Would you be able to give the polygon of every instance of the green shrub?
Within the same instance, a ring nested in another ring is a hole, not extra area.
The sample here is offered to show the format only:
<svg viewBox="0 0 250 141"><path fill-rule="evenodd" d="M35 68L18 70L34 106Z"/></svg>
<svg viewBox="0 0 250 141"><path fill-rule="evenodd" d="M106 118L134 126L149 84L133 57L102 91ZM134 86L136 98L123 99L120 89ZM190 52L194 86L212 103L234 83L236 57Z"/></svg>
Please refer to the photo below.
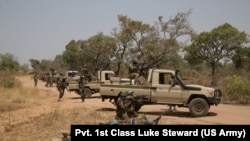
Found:
<svg viewBox="0 0 250 141"><path fill-rule="evenodd" d="M15 78L15 76L13 72L5 71L0 71L0 87L8 88L12 88L16 86L17 83L18 85L18 82Z"/></svg>
<svg viewBox="0 0 250 141"><path fill-rule="evenodd" d="M232 101L237 101L239 103L244 104L248 104L248 103L250 99L250 89L247 84L247 81L243 78L241 76L233 75L231 76L226 77L225 82L226 80L225 85L229 100Z"/></svg>

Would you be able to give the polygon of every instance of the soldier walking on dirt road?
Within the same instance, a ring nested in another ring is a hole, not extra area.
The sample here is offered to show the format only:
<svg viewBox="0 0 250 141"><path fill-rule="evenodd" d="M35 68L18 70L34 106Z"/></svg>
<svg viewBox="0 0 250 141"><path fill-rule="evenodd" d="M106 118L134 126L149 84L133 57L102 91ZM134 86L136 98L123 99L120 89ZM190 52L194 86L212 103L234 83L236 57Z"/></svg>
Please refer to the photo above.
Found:
<svg viewBox="0 0 250 141"><path fill-rule="evenodd" d="M66 79L62 74L59 79L57 84L57 88L59 92L59 96L58 101L60 101L64 95L64 92L67 87Z"/></svg>
<svg viewBox="0 0 250 141"><path fill-rule="evenodd" d="M81 97L83 103L85 100L85 96L84 87L86 83L85 77L84 76L80 76L80 78L78 82L79 89L79 93Z"/></svg>
<svg viewBox="0 0 250 141"><path fill-rule="evenodd" d="M37 87L38 79L38 74L36 72L33 77L34 81L34 87Z"/></svg>

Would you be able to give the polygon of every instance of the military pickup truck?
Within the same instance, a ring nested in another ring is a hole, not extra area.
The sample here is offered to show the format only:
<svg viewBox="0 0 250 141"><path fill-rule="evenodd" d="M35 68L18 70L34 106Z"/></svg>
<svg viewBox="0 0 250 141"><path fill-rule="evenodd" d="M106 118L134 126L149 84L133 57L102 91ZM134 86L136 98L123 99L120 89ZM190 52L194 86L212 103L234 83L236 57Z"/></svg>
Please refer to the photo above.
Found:
<svg viewBox="0 0 250 141"><path fill-rule="evenodd" d="M97 93L99 92L100 88L100 84L109 82L110 81L110 77L114 76L114 72L113 71L105 70L103 71L98 71L97 78L98 79L89 81L86 79L84 87L84 91L85 97L91 97L92 94ZM67 89L71 92L75 92L75 93L80 95L80 91L78 81L80 80L81 74L77 71L67 71L66 74L66 81L68 85ZM84 78L84 75L83 76Z"/></svg>
<svg viewBox="0 0 250 141"><path fill-rule="evenodd" d="M189 108L189 111L192 116L196 117L207 116L210 106L215 105L215 106L221 103L221 99L222 95L220 89L216 88L208 87L197 85L193 85L185 84L181 77L179 70L153 69L149 69L148 76L145 84L141 85L136 85L132 83L129 84L125 83L114 83L110 82L110 83L101 84L100 90L100 94L103 102L107 99L111 100L116 100L120 92L129 90L129 89L133 91L135 97L142 96L142 104L136 104L135 110L140 111L141 106L151 104L161 104Z"/></svg>

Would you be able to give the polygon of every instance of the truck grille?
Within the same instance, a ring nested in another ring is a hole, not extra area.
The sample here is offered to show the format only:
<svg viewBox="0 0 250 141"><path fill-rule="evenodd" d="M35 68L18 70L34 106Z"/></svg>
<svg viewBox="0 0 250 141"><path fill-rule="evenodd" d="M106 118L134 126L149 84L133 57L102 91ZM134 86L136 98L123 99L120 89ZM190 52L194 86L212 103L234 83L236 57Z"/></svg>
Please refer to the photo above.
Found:
<svg viewBox="0 0 250 141"><path fill-rule="evenodd" d="M222 93L220 89L215 89L214 93L214 97L222 97Z"/></svg>

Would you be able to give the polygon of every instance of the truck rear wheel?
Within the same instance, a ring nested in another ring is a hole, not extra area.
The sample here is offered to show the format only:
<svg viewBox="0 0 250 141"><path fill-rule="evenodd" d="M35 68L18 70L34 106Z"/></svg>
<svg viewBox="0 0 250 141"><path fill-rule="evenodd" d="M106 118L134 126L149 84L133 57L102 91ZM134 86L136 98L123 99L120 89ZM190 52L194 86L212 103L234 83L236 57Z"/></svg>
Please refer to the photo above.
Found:
<svg viewBox="0 0 250 141"><path fill-rule="evenodd" d="M86 98L87 98L91 97L92 93L92 91L88 88L84 88L84 93Z"/></svg>
<svg viewBox="0 0 250 141"><path fill-rule="evenodd" d="M202 98L197 98L193 99L190 103L189 110L191 115L195 117L199 117L204 116L208 114L209 106L206 100Z"/></svg>

